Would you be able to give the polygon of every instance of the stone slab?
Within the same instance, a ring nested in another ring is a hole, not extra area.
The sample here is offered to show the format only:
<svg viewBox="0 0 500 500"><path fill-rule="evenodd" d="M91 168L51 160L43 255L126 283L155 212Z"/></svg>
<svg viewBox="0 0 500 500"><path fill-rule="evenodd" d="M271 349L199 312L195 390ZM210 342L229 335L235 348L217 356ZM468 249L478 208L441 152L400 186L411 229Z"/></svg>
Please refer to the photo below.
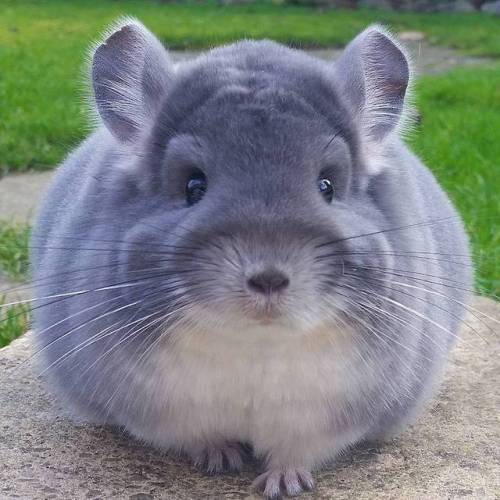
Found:
<svg viewBox="0 0 500 500"><path fill-rule="evenodd" d="M250 482L258 472L259 464L249 464L243 473L212 476L202 475L185 460L170 457L137 442L119 431L71 422L32 371L30 360L30 337L28 334L0 352L0 499L124 499L137 500L160 499L258 499L249 489ZM385 444L353 450L335 464L316 474L317 490L302 497L320 499L415 499L500 498L500 432L498 407L500 382L499 337L500 304L483 298L477 300L476 307L490 316L496 318L497 322L470 317L468 322L476 332L466 328L449 364L441 391L419 422L397 439Z"/></svg>

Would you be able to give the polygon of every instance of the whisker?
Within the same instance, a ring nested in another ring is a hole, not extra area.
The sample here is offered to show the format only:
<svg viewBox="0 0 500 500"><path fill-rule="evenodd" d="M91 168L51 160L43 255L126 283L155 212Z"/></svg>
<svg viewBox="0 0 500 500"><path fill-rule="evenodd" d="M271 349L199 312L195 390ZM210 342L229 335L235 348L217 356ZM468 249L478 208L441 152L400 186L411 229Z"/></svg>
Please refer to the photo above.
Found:
<svg viewBox="0 0 500 500"><path fill-rule="evenodd" d="M439 329L455 338L459 338L458 336L442 325L412 308L403 304L400 302L395 300L373 291L372 290L368 291L364 290L365 293L368 293L392 304L406 311L411 313L425 321L431 323Z"/></svg>
<svg viewBox="0 0 500 500"><path fill-rule="evenodd" d="M414 276L407 275L410 274L416 274L423 275L426 273L417 273L412 271L402 270L391 270L391 268L378 267L374 266L364 266L356 265L356 267L361 268L371 269L378 270L387 274L414 280L422 283L433 284L456 290L468 292L474 294L475 290L468 288L460 287L453 285L449 283L438 282ZM495 294L484 294L494 298L498 298ZM448 281L453 282L461 284L462 283L451 279L447 279ZM408 274L402 274L393 271L400 271ZM446 278L439 276L434 276L438 279ZM428 276L435 277L429 274Z"/></svg>
<svg viewBox="0 0 500 500"><path fill-rule="evenodd" d="M376 311L397 321L401 324L408 327L419 335L423 336L435 344L438 348L444 352L446 352L446 350L436 342L437 341L424 332L415 327L409 320L407 321L385 309L380 308L366 297L370 303L360 302L360 305L367 307ZM338 285L349 289L359 294L359 291L365 295L379 295L371 290L363 289L358 289L346 284Z"/></svg>
<svg viewBox="0 0 500 500"><path fill-rule="evenodd" d="M88 242L93 243L112 243L132 245L149 248L152 247L159 247L172 248L178 250L191 250L196 251L201 249L201 246L194 247L190 247L183 245L176 245L163 243L149 242L139 242L122 240L90 238L89 237L83 238L71 236L63 236L51 235L49 239L57 239ZM38 235L32 232L31 237L37 239L43 239L46 235ZM121 251L122 247L117 248L113 248L118 251ZM45 246L41 248L51 248ZM76 248L80 250L80 247Z"/></svg>
<svg viewBox="0 0 500 500"><path fill-rule="evenodd" d="M350 236L334 240L324 243L317 245L316 248L320 248L326 246L335 244L349 240L391 232L404 230L412 228L432 225L448 221L455 219L457 223L462 221L458 216L449 216L443 218L426 221L417 222L401 226L394 227L382 230Z"/></svg>
<svg viewBox="0 0 500 500"><path fill-rule="evenodd" d="M137 329L133 329L129 331L125 337L121 339L118 343L112 346L112 348L106 351L93 363L89 366L82 373L83 377L90 369L107 356L111 354L112 351L123 345L130 340L132 340L145 330L153 326L161 320L161 316L160 318L156 318L148 322L144 325ZM99 384L95 386L94 391L90 394L89 401L93 401L96 394L100 386ZM85 388L90 380L88 377L87 380L81 391L83 392ZM147 334L144 340L139 344L142 345L148 337ZM123 376L122 381L118 386L128 378ZM109 412L105 419L106 421L109 416Z"/></svg>
<svg viewBox="0 0 500 500"><path fill-rule="evenodd" d="M400 282L396 282L392 280L386 280L379 278L371 277L365 279L395 284L397 285L420 290L430 294L439 296L455 303L460 306L471 314L484 324L492 333L493 331L482 319L477 317L473 312L482 312L462 302L447 295L428 288L420 287ZM483 313L488 319L500 324L500 321L487 315ZM391 289L403 294L403 291L392 288ZM410 294L405 294L417 299L419 299ZM443 308L439 308L448 313L450 312ZM358 276L354 277L358 279L362 279ZM451 315L456 318L459 319L456 315ZM475 331L470 325L466 325L468 326ZM349 274L351 276L355 275ZM462 320L465 324L467 324Z"/></svg>
<svg viewBox="0 0 500 500"><path fill-rule="evenodd" d="M96 316L88 320L87 320L61 335L51 341L42 348L32 354L28 359L21 363L20 367L24 366L26 363L30 362L37 356L52 346L59 341L83 327L106 316L109 313L118 312L120 309L113 311L113 308L108 309L104 315ZM71 318L83 313L84 312L95 308L101 306L106 303L114 301L120 298L119 296L99 303L86 309L85 311L80 311L68 317L66 317L54 324L38 333L39 334L48 330L66 321ZM172 290L172 288L168 288L173 284L171 282L167 282L162 288L160 292L166 293ZM142 294L142 300L138 302L136 301L134 304L145 301L145 299L159 292L155 290L147 294ZM165 286L169 284L169 287Z"/></svg>
<svg viewBox="0 0 500 500"><path fill-rule="evenodd" d="M74 294L61 294L63 296L45 304L41 304L31 308L31 312L35 312L35 311L48 306L60 303L69 299L74 298L84 293L97 292L104 291L100 288L90 290L85 292L79 291ZM135 286L139 286L145 284L147 284L149 280L155 280L162 277L166 277L162 274L158 274L152 276L147 279L143 278L140 278L140 282L135 284ZM179 280L173 280L171 279L165 283L171 285L175 283L179 283ZM14 314L14 318L22 316L26 313L22 311ZM0 324L5 321L9 320L9 316L1 320L0 319ZM37 299L40 300L45 300L53 296L48 296ZM0 309L11 304L6 304L0 305ZM19 301L20 304L24 304L28 302L27 300L23 301ZM10 319L12 319L11 315Z"/></svg>
<svg viewBox="0 0 500 500"><path fill-rule="evenodd" d="M341 132L340 131L336 131L331 137L328 142L324 147L323 150L326 150L331 144L334 140L335 138L339 136Z"/></svg>
<svg viewBox="0 0 500 500"><path fill-rule="evenodd" d="M129 262L125 261L124 262L117 261L97 266L83 267L69 271L64 271L59 273L55 273L47 275L31 280L29 284L24 284L13 287L0 290L0 294L14 293L19 291L28 290L38 285L43 285L47 286L53 284L60 284L59 280L52 282L44 281L53 278L58 278L64 276L71 276L65 280L65 282L85 279L87 275L70 277L77 273L88 273L88 271L92 271L100 269L114 269L129 265ZM184 259L173 257L172 258L158 259L153 262L156 264L171 262L175 262L179 264L184 263ZM145 272L152 270L151 267L141 269L125 271L128 274L132 273ZM186 262L197 263L198 259L195 257L191 257L186 260ZM177 267L176 270L172 269L172 273L179 273L184 272Z"/></svg>
<svg viewBox="0 0 500 500"><path fill-rule="evenodd" d="M118 393L121 386L130 375L136 368L144 357L162 340L166 333L163 332L151 343L149 347L145 349L135 362L129 369L123 378L121 382L107 401L104 406L108 408L108 412L107 417L109 417L109 412L111 409L111 403ZM185 305L165 315L161 318L163 321L170 316L179 312L179 310L182 310L189 306Z"/></svg>
<svg viewBox="0 0 500 500"><path fill-rule="evenodd" d="M107 312L96 317L70 330L61 336L56 339L59 340L80 329L95 321L97 321L112 314L115 314L130 307L131 307L143 301L136 301ZM46 367L39 374L42 375L52 368L55 364L60 362L62 357L57 360ZM66 359L70 355L74 348L72 348L63 355L63 359ZM37 356L40 352L46 348L46 346L36 353Z"/></svg>
<svg viewBox="0 0 500 500"><path fill-rule="evenodd" d="M155 250L135 249L121 248L117 249L116 247L103 248L89 247L80 247L82 246L74 247L52 246L45 245L41 246L31 245L27 248L31 249L40 250L46 249L47 250L58 250L75 252L76 251L108 252L111 252L115 253L119 251L120 253L124 252L134 254L140 254L169 255L169 254L178 255L182 253L178 251ZM154 244L149 246L155 246Z"/></svg>
<svg viewBox="0 0 500 500"><path fill-rule="evenodd" d="M130 287L133 286L140 286L144 282L151 279L156 279L189 272L191 270L185 270L183 271L179 270L175 271L173 270L168 272L155 274L148 276L143 276L133 280L123 281L108 285L100 286L96 288L84 289L65 292L39 297L11 302L0 305L0 308L8 307L16 305L56 298L69 298L74 296L97 292L110 290Z"/></svg>
<svg viewBox="0 0 500 500"><path fill-rule="evenodd" d="M392 337L379 330L378 333L388 339L395 344L410 352L415 355L421 357L427 361L431 362L431 359L401 343ZM359 302L355 302L348 296L339 292L338 293L342 296L346 298L351 304L358 307L365 308L371 306L371 304L368 304ZM364 326L368 328L375 334L371 326L367 323L363 321ZM347 287L349 288L356 291L353 287ZM341 286L344 287L344 285Z"/></svg>
<svg viewBox="0 0 500 500"><path fill-rule="evenodd" d="M159 314L159 312L154 312L133 321L129 321L125 324L117 328L113 331L94 339L90 344L86 343L78 350L72 354L76 354L84 348L88 347L93 344L119 332L125 328L129 329L125 336L116 343L109 349L105 351L91 364L87 366L83 372L79 375L82 377L87 373L103 359L127 340L137 335L149 326L152 322L146 324L137 329L129 328L131 327L148 319L155 315ZM87 386L83 386L82 390L86 387Z"/></svg>
<svg viewBox="0 0 500 500"><path fill-rule="evenodd" d="M120 308L114 310L110 309L103 315L93 317L89 320L87 320L64 334L57 337L35 353L28 359L31 360L36 356L70 334L91 323L105 317L110 313L114 313L122 310ZM178 286L172 286L172 282L165 282L148 293L141 295L141 301L136 301L131 305L135 305L139 303L144 303L146 299L151 297L160 293L165 294L176 290ZM68 320L67 317L60 322ZM196 287L190 289L196 291ZM150 305L154 305L154 301L148 305Z"/></svg>
<svg viewBox="0 0 500 500"><path fill-rule="evenodd" d="M421 297L416 296L393 287L386 287L391 290L402 295L407 296L431 306L444 312L455 319L461 324L466 326L487 344L490 343L471 325L465 320L445 308L427 300ZM350 275L359 280L364 281L363 279L358 276ZM455 334L454 333L454 337L458 339L462 338ZM444 295L441 295L445 298L448 298ZM370 281L372 279L366 278Z"/></svg>
<svg viewBox="0 0 500 500"><path fill-rule="evenodd" d="M405 258L410 258L422 260L432 263L441 263L443 262L448 263L455 265L467 267L474 267L473 264L455 261L451 260L432 257L428 257L419 255L415 255L411 253L383 252L369 251L341 251L337 252L334 252L327 254L320 255L316 257L319 260L341 255L366 255L373 256L378 255L389 256L393 256Z"/></svg>

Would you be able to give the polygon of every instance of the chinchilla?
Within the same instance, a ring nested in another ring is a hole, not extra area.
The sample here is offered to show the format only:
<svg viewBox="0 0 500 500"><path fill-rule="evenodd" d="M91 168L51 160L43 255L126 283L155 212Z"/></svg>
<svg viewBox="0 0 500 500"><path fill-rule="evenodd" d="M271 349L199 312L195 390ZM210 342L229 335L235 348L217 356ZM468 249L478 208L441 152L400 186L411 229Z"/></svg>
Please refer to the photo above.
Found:
<svg viewBox="0 0 500 500"><path fill-rule="evenodd" d="M395 435L415 418L433 391L463 319L473 275L468 242L459 216L429 170L411 153L401 138L408 115L407 92L413 74L405 50L380 26L371 26L355 38L334 64L269 41L243 41L208 51L190 62L174 65L160 42L141 23L129 18L114 26L91 54L92 95L98 122L94 132L63 162L41 209L34 233L32 262L37 304L34 311L34 332L44 374L76 416L121 427L134 436L162 449L185 453L207 471L240 470L247 452L261 458L265 471L254 482L269 498L313 488L312 472L354 444Z"/></svg>

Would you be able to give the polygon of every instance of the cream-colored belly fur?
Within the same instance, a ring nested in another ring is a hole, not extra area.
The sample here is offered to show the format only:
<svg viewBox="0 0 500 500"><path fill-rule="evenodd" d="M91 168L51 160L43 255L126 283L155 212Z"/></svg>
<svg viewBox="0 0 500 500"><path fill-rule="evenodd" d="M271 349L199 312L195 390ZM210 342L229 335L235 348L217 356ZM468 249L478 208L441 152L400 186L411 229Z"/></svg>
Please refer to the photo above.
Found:
<svg viewBox="0 0 500 500"><path fill-rule="evenodd" d="M271 463L313 466L359 438L365 429L348 430L337 436L332 430L332 417L336 400L341 406L345 390L357 392L360 378L350 373L353 342L348 342L349 332L321 328L307 334L290 331L283 327L258 327L234 331L216 331L178 332L175 342L169 342L168 348L158 350L147 363L153 369L135 382L134 392L140 391L148 403L143 410L148 416L148 428L133 420L127 427L131 432L144 439L166 448L182 449L191 452L209 445L215 445L232 440L251 442L257 454L267 455ZM365 372L364 385L368 379Z"/></svg>

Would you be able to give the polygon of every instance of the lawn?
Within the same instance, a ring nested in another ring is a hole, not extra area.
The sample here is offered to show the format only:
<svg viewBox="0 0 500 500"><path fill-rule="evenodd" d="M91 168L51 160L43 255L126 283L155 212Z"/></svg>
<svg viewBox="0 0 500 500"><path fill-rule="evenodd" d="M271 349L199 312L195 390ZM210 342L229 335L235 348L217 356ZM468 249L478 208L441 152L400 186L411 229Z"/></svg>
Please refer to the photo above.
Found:
<svg viewBox="0 0 500 500"><path fill-rule="evenodd" d="M0 220L0 276L3 274L14 280L26 280L28 272L28 251L29 229L28 225L12 225ZM16 300L11 298L7 300L2 294L0 284L0 348L6 345L26 331L29 323L29 306L22 304L14 306L4 306L2 305Z"/></svg>
<svg viewBox="0 0 500 500"><path fill-rule="evenodd" d="M29 261L27 252L29 237L29 226L22 224L13 225L0 220L0 275L3 273L15 280L21 280L26 279L28 273Z"/></svg>
<svg viewBox="0 0 500 500"><path fill-rule="evenodd" d="M415 131L410 140L412 148L434 172L459 209L464 218L472 241L477 269L477 286L479 291L500 295L500 86L500 63L489 67L470 69L458 69L444 75L423 77L417 84L416 90L417 104L422 117L421 125Z"/></svg>
<svg viewBox="0 0 500 500"><path fill-rule="evenodd" d="M6 303L4 298L0 296L0 348L1 348L7 345L12 341L27 331L29 323L29 307L25 305L19 305L8 307L2 307L2 305Z"/></svg>
<svg viewBox="0 0 500 500"><path fill-rule="evenodd" d="M89 45L109 23L124 14L138 16L171 48L206 47L245 37L268 37L300 47L343 45L371 22L383 22L396 30L423 30L430 42L457 48L470 54L500 56L500 32L498 18L484 14L428 14L398 13L365 9L356 11L322 10L296 6L284 6L267 3L226 6L210 2L198 3L161 3L150 0L123 0L119 2L107 0L40 0L34 1L0 0L0 172L52 168L72 146L79 142L87 131L86 108L82 100L84 81L84 61Z"/></svg>

